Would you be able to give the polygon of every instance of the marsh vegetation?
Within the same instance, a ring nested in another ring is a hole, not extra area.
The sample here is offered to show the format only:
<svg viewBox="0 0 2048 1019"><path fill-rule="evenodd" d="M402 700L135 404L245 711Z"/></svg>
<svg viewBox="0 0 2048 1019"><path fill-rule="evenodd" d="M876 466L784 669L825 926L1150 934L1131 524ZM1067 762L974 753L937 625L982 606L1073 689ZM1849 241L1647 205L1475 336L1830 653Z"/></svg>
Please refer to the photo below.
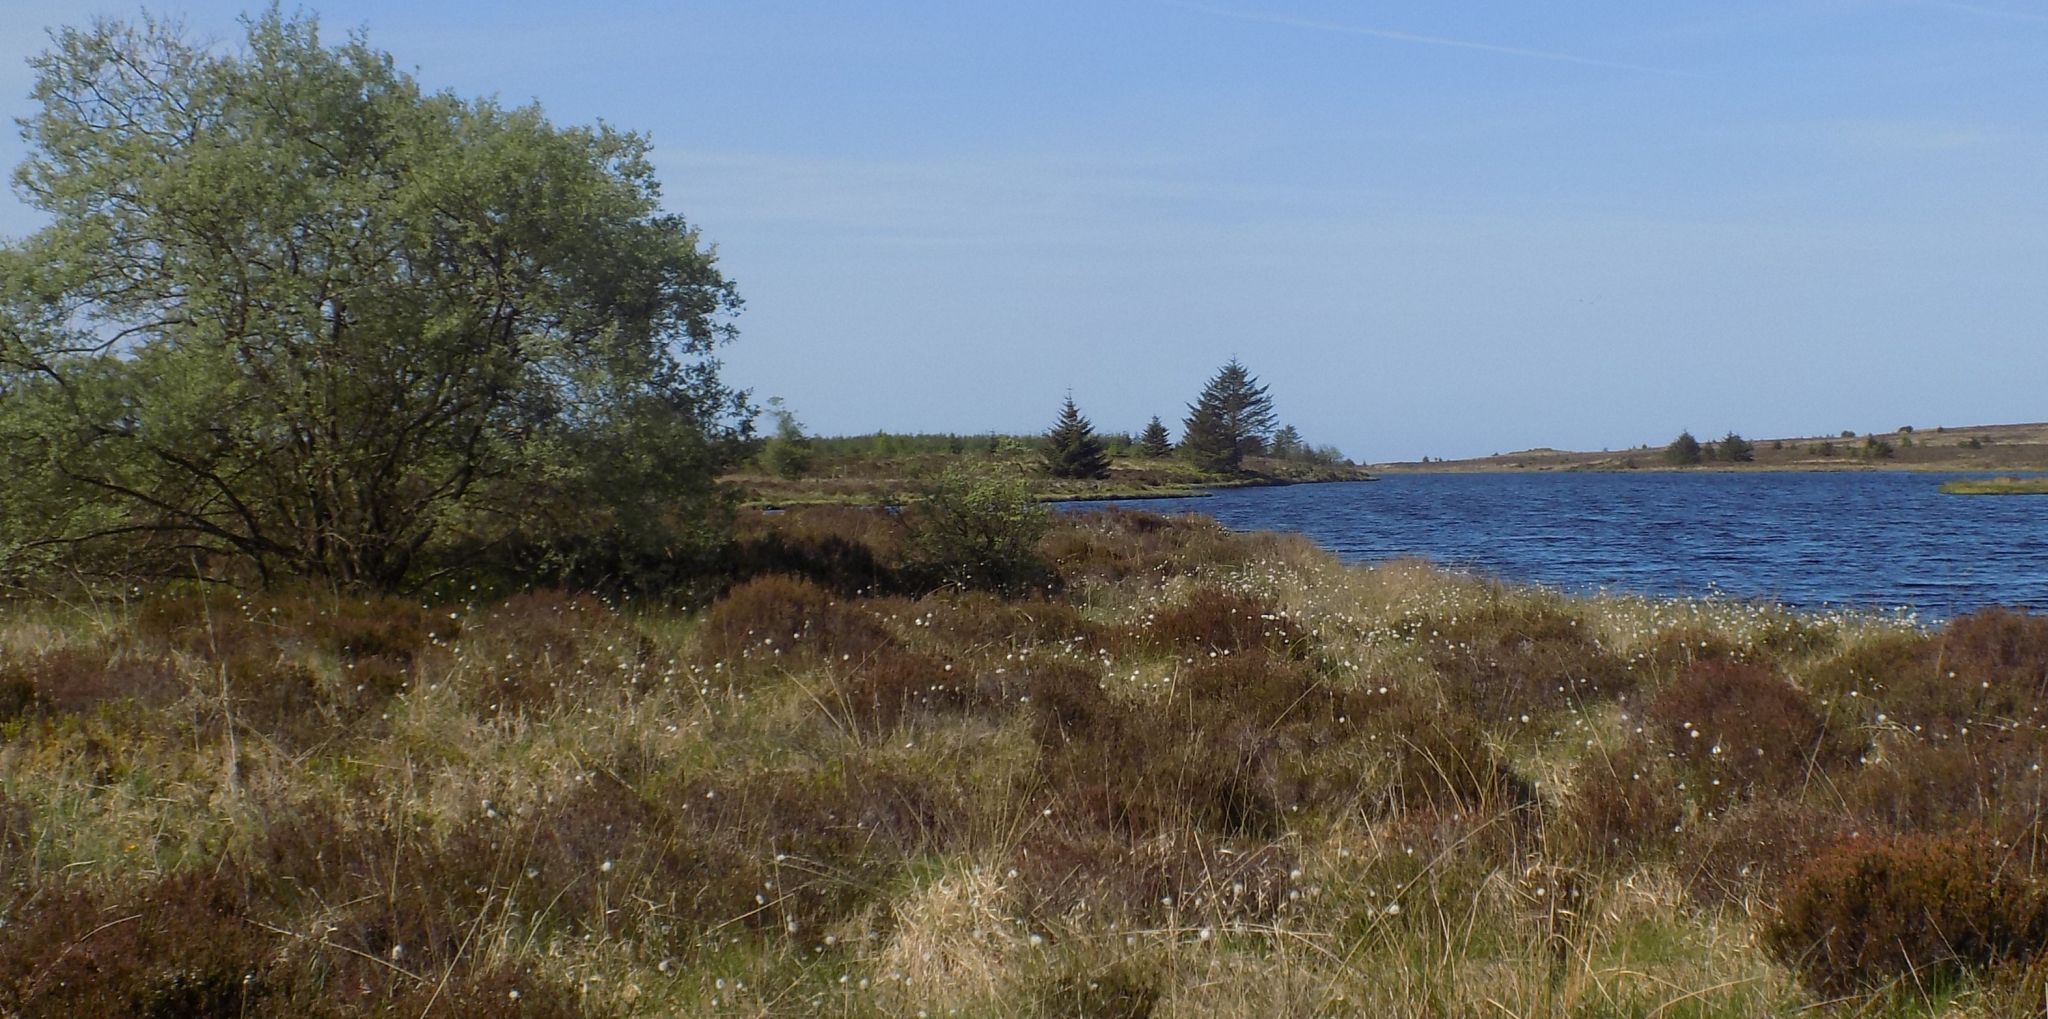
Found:
<svg viewBox="0 0 2048 1019"><path fill-rule="evenodd" d="M1564 597L1405 564L1347 568L1297 537L1231 534L1204 520L1112 512L1054 518L1030 546L1032 581L1000 595L922 579L917 540L899 516L820 507L742 521L756 563L700 614L546 591L475 602L189 588L10 602L0 617L0 849L11 885L0 940L0 1010L23 1015L1153 1015L2009 1015L2041 998L2048 919L2043 890L2041 675L2048 671L2048 620L1987 610L1930 633L1893 621L1710 601Z"/></svg>

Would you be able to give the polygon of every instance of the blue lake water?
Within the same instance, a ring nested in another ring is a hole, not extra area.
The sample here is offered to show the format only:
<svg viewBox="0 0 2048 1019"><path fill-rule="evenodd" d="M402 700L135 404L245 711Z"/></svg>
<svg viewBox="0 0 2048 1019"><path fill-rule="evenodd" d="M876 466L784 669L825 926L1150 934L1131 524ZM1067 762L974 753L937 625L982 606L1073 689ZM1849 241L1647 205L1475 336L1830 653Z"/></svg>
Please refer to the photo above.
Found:
<svg viewBox="0 0 2048 1019"><path fill-rule="evenodd" d="M1394 475L1369 483L1226 490L1201 498L1122 503L1152 512L1200 512L1234 529L1298 531L1350 562L1373 562L1414 555L1451 568L1576 591L1607 589L1657 595L1717 595L1811 608L1910 609L1931 622L1992 604L2048 609L2048 496L1966 497L1941 495L1936 487L1952 475L1880 472L1794 473L1590 473Z"/></svg>

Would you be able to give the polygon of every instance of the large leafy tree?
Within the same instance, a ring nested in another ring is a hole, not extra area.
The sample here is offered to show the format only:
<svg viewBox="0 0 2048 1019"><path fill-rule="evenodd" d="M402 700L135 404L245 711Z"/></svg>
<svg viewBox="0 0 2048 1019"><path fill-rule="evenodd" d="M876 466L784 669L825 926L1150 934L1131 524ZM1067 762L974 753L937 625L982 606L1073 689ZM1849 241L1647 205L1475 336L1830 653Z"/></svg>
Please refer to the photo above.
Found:
<svg viewBox="0 0 2048 1019"><path fill-rule="evenodd" d="M1262 451L1277 422L1268 390L1234 357L1212 377L1190 409L1182 430L1181 450L1198 464L1215 470L1235 470L1244 456Z"/></svg>
<svg viewBox="0 0 2048 1019"><path fill-rule="evenodd" d="M711 351L730 336L739 299L690 224L662 209L644 138L605 127L556 127L539 110L427 91L359 36L329 47L313 21L273 10L248 22L245 50L229 56L187 43L173 26L151 20L63 30L33 63L38 111L22 123L31 153L14 175L18 193L48 216L48 227L0 251L0 444L19 471L0 484L0 554L19 563L56 557L242 563L263 578L309 574L352 585L394 587L416 579L437 551L517 538L575 555L628 547L669 553L715 513L713 475L749 418L743 397L722 386Z"/></svg>

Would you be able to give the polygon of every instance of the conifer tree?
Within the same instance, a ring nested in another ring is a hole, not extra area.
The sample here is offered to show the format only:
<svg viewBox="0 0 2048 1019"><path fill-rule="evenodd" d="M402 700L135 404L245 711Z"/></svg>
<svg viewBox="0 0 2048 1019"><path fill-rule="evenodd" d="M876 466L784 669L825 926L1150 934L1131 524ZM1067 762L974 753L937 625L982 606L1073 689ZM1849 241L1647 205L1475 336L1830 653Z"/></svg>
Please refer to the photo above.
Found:
<svg viewBox="0 0 2048 1019"><path fill-rule="evenodd" d="M1160 458L1169 455L1173 449L1168 431L1156 414L1150 420L1138 439L1138 447L1141 455L1150 458Z"/></svg>
<svg viewBox="0 0 2048 1019"><path fill-rule="evenodd" d="M1678 438L1668 445L1663 453L1667 463L1683 466L1700 464L1702 458L1702 449L1696 438L1687 430L1681 432Z"/></svg>
<svg viewBox="0 0 2048 1019"><path fill-rule="evenodd" d="M1283 459L1298 459L1307 456L1309 450L1297 429L1291 424L1283 427L1273 435L1269 448L1270 456Z"/></svg>
<svg viewBox="0 0 2048 1019"><path fill-rule="evenodd" d="M1061 478L1098 479L1108 477L1109 459L1102 443L1093 433L1092 424L1080 414L1070 394L1065 400L1061 414L1056 424L1047 434L1044 455L1048 473Z"/></svg>
<svg viewBox="0 0 2048 1019"><path fill-rule="evenodd" d="M1191 405L1183 428L1182 451L1199 465L1214 470L1236 470L1244 456L1262 451L1276 420L1270 395L1234 357L1209 381L1195 403Z"/></svg>

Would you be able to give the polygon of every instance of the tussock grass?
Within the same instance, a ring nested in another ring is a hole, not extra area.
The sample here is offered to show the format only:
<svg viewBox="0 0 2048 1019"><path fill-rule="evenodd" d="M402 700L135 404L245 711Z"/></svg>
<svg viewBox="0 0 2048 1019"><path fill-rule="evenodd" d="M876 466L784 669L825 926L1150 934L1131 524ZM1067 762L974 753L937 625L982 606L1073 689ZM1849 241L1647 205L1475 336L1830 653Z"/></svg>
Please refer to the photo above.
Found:
<svg viewBox="0 0 2048 1019"><path fill-rule="evenodd" d="M906 587L901 534L889 519L835 508L753 520L727 595L702 612L624 608L584 596L539 591L484 605L190 591L0 606L0 1014L645 1016L704 1015L1231 1017L1346 1014L1496 1016L2010 1015L2041 1000L2048 932L2042 677L2048 674L2048 621L1994 610L1927 632L1897 618L1792 614L1765 604L1556 595L1403 563L1352 569L1289 536L1229 534L1208 521L1115 511L1062 519L1040 546L1056 582L1017 599Z"/></svg>

